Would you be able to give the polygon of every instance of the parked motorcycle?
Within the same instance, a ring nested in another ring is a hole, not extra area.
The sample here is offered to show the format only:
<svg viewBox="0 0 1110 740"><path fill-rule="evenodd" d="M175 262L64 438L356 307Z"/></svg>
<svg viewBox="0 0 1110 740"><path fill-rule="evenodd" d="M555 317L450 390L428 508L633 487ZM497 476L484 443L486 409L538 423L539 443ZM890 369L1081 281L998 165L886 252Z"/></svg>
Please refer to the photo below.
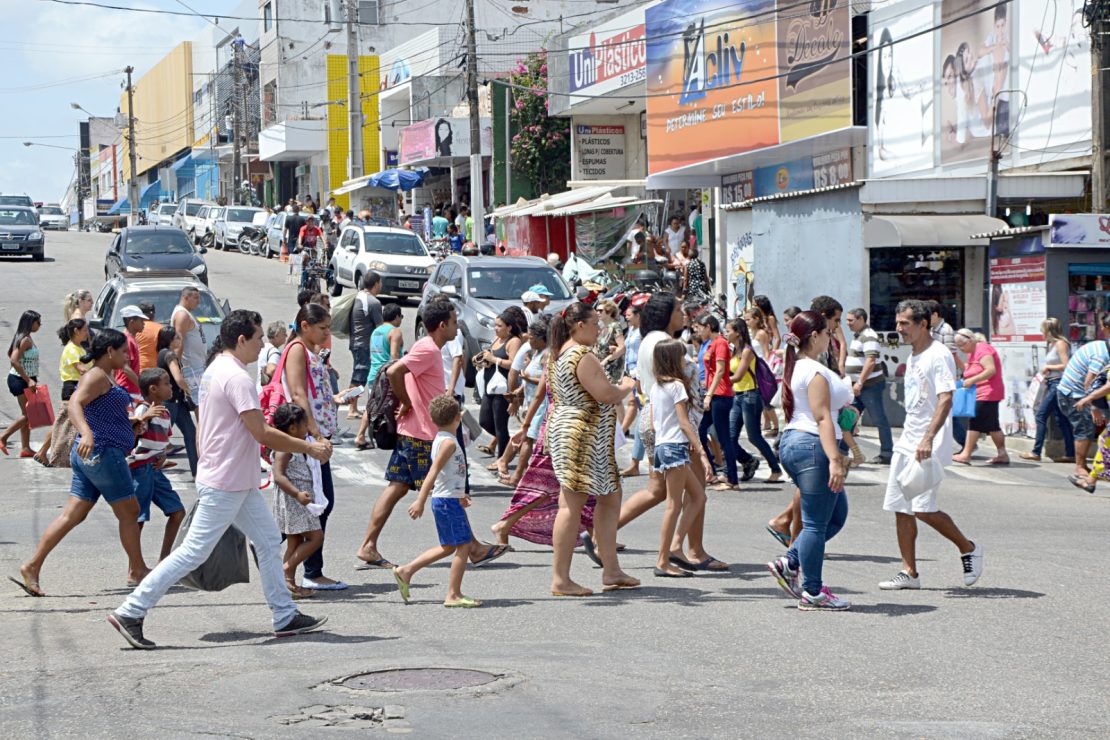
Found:
<svg viewBox="0 0 1110 740"><path fill-rule="evenodd" d="M259 255L261 254L262 247L267 237L265 231L255 226L244 226L240 234L238 245L240 252L244 254Z"/></svg>

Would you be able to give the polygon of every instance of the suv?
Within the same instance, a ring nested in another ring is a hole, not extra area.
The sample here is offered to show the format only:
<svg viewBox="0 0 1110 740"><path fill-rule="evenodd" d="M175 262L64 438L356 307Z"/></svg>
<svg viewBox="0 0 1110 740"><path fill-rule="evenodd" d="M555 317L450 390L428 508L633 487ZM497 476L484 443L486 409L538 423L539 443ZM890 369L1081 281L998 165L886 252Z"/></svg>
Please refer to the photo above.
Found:
<svg viewBox="0 0 1110 740"><path fill-rule="evenodd" d="M43 230L49 229L68 230L70 223L70 218L60 206L56 204L47 204L38 209L39 223Z"/></svg>
<svg viewBox="0 0 1110 740"><path fill-rule="evenodd" d="M163 271L134 274L119 274L107 281L94 303L93 309L86 317L93 328L112 328L123 330L123 321L119 314L122 307L147 302L154 304L156 321L167 324L175 306L179 303L182 289L189 286L197 288L200 293L200 303L194 313L206 345L210 346L218 334L221 322L231 310L227 300L220 302L208 287L187 271Z"/></svg>
<svg viewBox="0 0 1110 740"><path fill-rule="evenodd" d="M198 225L198 216L202 208L213 205L210 201L206 201L198 199L187 198L181 200L178 204L173 216L172 225L176 226L184 231L191 236L196 241L195 233Z"/></svg>
<svg viewBox="0 0 1110 740"><path fill-rule="evenodd" d="M535 285L542 284L553 294L547 312L556 313L574 301L572 291L560 274L540 257L471 257L451 255L438 265L429 280L417 313L415 334L419 337L426 334L422 319L424 308L429 300L439 295L448 295L455 303L458 316L459 331L466 359L465 371L468 384L473 382L474 370L470 358L489 347L495 339L494 328L495 318L509 306L521 306L521 295Z"/></svg>
<svg viewBox="0 0 1110 740"><path fill-rule="evenodd" d="M38 215L34 209L23 206L0 205L0 255L29 255L36 261L44 261L45 237L39 223Z"/></svg>
<svg viewBox="0 0 1110 740"><path fill-rule="evenodd" d="M344 287L358 288L363 275L371 271L377 271L382 277L382 293L399 298L422 295L428 276L434 269L435 262L418 236L408 229L353 224L343 229L330 263L332 277L331 294L338 297Z"/></svg>
<svg viewBox="0 0 1110 740"><path fill-rule="evenodd" d="M33 200L28 195L16 195L0 195L0 207L16 206L29 208L37 215L37 208Z"/></svg>
<svg viewBox="0 0 1110 740"><path fill-rule="evenodd" d="M243 227L254 225L257 214L265 214L264 209L244 206L228 206L214 222L214 247L219 250L224 250L230 247L237 247Z"/></svg>

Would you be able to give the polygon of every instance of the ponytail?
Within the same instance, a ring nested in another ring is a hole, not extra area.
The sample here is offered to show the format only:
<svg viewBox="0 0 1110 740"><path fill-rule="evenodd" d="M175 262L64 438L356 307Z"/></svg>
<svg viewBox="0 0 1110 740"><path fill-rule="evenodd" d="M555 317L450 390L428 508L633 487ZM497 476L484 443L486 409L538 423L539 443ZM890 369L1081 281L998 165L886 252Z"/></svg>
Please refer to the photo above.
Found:
<svg viewBox="0 0 1110 740"><path fill-rule="evenodd" d="M551 349L549 362L553 368L563 345L570 339L573 327L576 323L588 320L590 314L594 310L592 306L582 302L575 302L554 317L549 332L549 345Z"/></svg>
<svg viewBox="0 0 1110 740"><path fill-rule="evenodd" d="M211 364L216 357L223 352L225 348L223 341L222 336L217 335L209 348L205 362L205 367Z"/></svg>
<svg viewBox="0 0 1110 740"><path fill-rule="evenodd" d="M70 320L58 330L57 335L64 346L69 343L73 336L80 330L85 327L87 322L83 319L78 318Z"/></svg>
<svg viewBox="0 0 1110 740"><path fill-rule="evenodd" d="M822 314L815 311L803 311L793 318L790 324L788 333L783 336L783 343L785 347L783 380L781 388L782 405L786 421L788 425L792 420L795 404L792 386L792 378L798 350L806 346L814 334L819 333L827 328L828 322Z"/></svg>

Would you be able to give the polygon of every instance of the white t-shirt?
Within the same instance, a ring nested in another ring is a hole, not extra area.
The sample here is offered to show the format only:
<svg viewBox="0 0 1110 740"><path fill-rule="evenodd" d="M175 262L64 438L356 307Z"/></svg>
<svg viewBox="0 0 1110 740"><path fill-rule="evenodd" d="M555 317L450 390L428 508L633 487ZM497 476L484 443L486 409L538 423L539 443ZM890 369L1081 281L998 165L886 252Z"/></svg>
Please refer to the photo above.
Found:
<svg viewBox="0 0 1110 740"><path fill-rule="evenodd" d="M434 461L444 443L448 441L454 444L455 448L450 458L434 480L431 498L449 498L460 499L465 497L466 475L466 465L463 453L457 442L455 435L439 430L431 444L431 460Z"/></svg>
<svg viewBox="0 0 1110 740"><path fill-rule="evenodd" d="M924 439L938 404L938 394L956 390L956 368L951 352L940 342L934 340L928 348L919 354L911 355L906 362L904 381L906 414L902 434L895 447L898 451L913 455L919 443ZM949 415L942 429L933 440L933 457L946 466L951 462L953 443L952 421Z"/></svg>
<svg viewBox="0 0 1110 740"><path fill-rule="evenodd" d="M688 443L689 441L680 426L676 403L683 402L689 402L688 395L683 384L677 381L669 381L664 383L654 383L649 395L652 409L652 419L656 434L655 445L670 443Z"/></svg>
<svg viewBox="0 0 1110 740"><path fill-rule="evenodd" d="M680 226L677 231L672 230L669 225L665 230L668 247L673 255L679 254L684 240L685 230Z"/></svg>
<svg viewBox="0 0 1110 740"><path fill-rule="evenodd" d="M850 404L854 397L849 381L841 378L823 364L808 358L801 358L795 363L790 387L794 397L794 407L793 416L784 430L797 430L819 436L819 429L809 402L808 387L817 374L822 375L828 383L830 398L830 413L834 420L835 435L838 440L842 438L842 432L835 422L836 414L844 407Z"/></svg>
<svg viewBox="0 0 1110 740"><path fill-rule="evenodd" d="M453 366L454 358L464 355L461 340L457 337L445 343L441 349L444 379L445 384L450 382ZM456 396L462 396L465 392L465 372L460 372L454 390L445 389L452 392Z"/></svg>
<svg viewBox="0 0 1110 740"><path fill-rule="evenodd" d="M262 373L271 362L275 364L281 359L282 348L276 347L267 340L260 352L257 360L256 375L256 383L260 391L263 385L262 380Z"/></svg>
<svg viewBox="0 0 1110 740"><path fill-rule="evenodd" d="M650 395L652 388L655 384L653 358L656 345L670 336L664 331L652 331L643 337L638 354L638 361L637 366L641 390L645 395Z"/></svg>

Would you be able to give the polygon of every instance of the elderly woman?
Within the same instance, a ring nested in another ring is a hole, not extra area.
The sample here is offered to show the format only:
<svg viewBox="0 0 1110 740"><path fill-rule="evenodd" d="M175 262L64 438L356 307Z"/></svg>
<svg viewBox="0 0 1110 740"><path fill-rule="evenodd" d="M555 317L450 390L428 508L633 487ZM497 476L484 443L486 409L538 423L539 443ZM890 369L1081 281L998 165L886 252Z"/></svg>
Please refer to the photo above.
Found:
<svg viewBox="0 0 1110 740"><path fill-rule="evenodd" d="M967 438L963 449L952 458L954 462L966 465L971 465L971 456L981 435L988 434L996 446L997 454L987 462L991 465L1006 465L1010 462L999 420L999 406L1005 395L1000 356L982 335L965 328L955 333L956 348L968 356L964 372L963 388L976 388L976 401L975 416L969 421Z"/></svg>

